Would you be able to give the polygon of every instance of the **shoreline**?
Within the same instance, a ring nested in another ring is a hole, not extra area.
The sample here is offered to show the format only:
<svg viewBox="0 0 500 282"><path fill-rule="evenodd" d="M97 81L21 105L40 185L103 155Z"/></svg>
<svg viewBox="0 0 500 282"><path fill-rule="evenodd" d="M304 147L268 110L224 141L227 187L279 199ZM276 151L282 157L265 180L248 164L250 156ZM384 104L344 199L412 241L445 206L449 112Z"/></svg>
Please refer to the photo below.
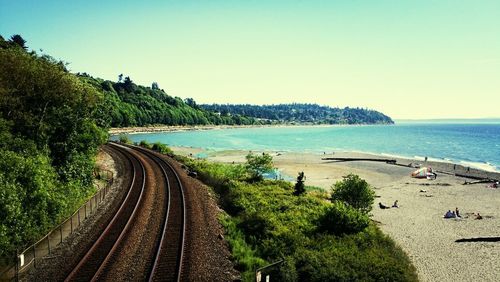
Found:
<svg viewBox="0 0 500 282"><path fill-rule="evenodd" d="M378 124L365 125L361 124L357 125L325 124L274 124L272 125L213 125L191 126L158 126L136 127L112 128L108 131L111 138L115 138L122 134L130 134L128 135L155 133L167 133L210 130L241 129L262 128L289 128L312 127L321 127L325 128L332 127L369 126L377 125ZM488 173L500 173L500 164L496 164L485 161L472 161L465 159L459 159L435 158L429 155L427 163L446 163L467 168L468 166L471 170L478 171L484 171ZM398 155L398 153L373 152L352 150L346 153L358 153L379 157L392 158L403 160L411 160L415 162L424 162L425 156L412 156ZM323 150L307 150L306 152L319 153ZM221 149L217 148L216 151L235 150L243 150L241 149ZM337 152L345 153L347 152L341 150ZM292 152L303 152L305 151L289 151ZM386 124L389 126L394 126L394 124ZM209 152L210 148L204 148ZM282 150L272 150L275 151L284 151Z"/></svg>
<svg viewBox="0 0 500 282"><path fill-rule="evenodd" d="M302 123L296 124L286 123L284 124L273 124L251 125L208 125L178 126L160 125L137 127L128 127L110 128L108 132L111 136L115 135L124 134L157 133L166 132L180 132L185 131L208 130L233 129L244 128L253 128L274 127L278 128L287 127L333 127L356 126L370 126L383 125L392 126L395 124L306 124Z"/></svg>
<svg viewBox="0 0 500 282"><path fill-rule="evenodd" d="M393 165L380 162L358 161L340 162L322 161L323 154L271 151L275 166L283 173L295 179L297 173L303 171L306 177L305 185L321 187L328 192L333 184L349 173L357 174L372 186L376 194L372 218L386 235L391 237L406 252L417 269L417 273L420 281L495 281L500 275L500 268L496 267L496 263L500 258L500 243L483 241L471 242L460 242L460 240L474 238L497 238L500 225L500 188L496 189L489 188L487 183L463 185L469 178L462 177L439 172L453 170L453 163L425 162L438 172L438 177L434 180L410 178L410 174L416 169L407 164L425 163L419 160L402 158L396 158L398 165ZM244 163L248 151L240 150L208 152L207 160L228 163ZM188 156L207 152L201 148L172 147L175 153ZM335 152L335 157L363 158L376 156L353 152ZM443 214L448 210L454 210L459 208L462 218L444 219ZM379 202L389 207L398 199L399 208L381 209L377 206ZM473 169L469 169L470 176L485 175L489 172ZM467 171L466 167L455 165L455 171ZM483 216L483 220L474 220L477 212ZM490 172L497 178L500 174ZM389 157L377 155L380 159ZM263 151L253 151L258 154Z"/></svg>
<svg viewBox="0 0 500 282"><path fill-rule="evenodd" d="M429 157L426 162L424 157L413 158L400 155L383 153L377 153L358 151L336 151L332 153L320 154L322 153L310 151L302 152L282 150L254 150L252 151L261 153L264 152L272 154L280 153L299 154L301 153L315 155L322 158L325 157L353 157L381 159L393 159L397 161L395 165L412 167L419 166L429 166L441 173L445 173L464 177L487 179L492 179L500 181L500 171L484 169L484 165L488 165L493 169L493 165L483 163L467 162L468 165L463 161L454 162L450 160L440 159ZM201 153L205 155L213 154L218 155L225 154L229 152L243 152L247 153L253 150L230 149L222 150L212 150L198 147L180 146L170 146L172 149L182 151L195 149L197 154Z"/></svg>

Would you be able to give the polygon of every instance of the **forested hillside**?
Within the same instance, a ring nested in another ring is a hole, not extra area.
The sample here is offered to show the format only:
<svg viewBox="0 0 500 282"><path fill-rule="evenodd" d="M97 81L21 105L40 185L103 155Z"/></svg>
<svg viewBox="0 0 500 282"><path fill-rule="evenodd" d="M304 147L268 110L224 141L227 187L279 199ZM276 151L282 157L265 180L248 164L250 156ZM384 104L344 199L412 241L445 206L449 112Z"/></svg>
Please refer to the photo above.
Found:
<svg viewBox="0 0 500 282"><path fill-rule="evenodd" d="M16 250L37 239L90 195L94 190L92 183L92 175L96 154L99 146L107 140L106 118L102 110L103 94L66 70L64 63L55 60L49 56L26 51L25 40L17 35L6 41L0 36L0 231L0 264L11 259Z"/></svg>
<svg viewBox="0 0 500 282"><path fill-rule="evenodd" d="M205 125L209 124L222 125L247 125L256 123L256 119L245 117L240 115L222 116L212 112L207 111L197 106L196 102L190 98L183 100L178 97L172 97L159 88L158 83L153 83L151 87L136 85L128 76L123 79L121 74L117 82L92 77L85 73L79 75L80 79L90 84L95 88L102 93L104 97L103 112L107 114L107 121L111 127L143 126L155 124L172 125Z"/></svg>
<svg viewBox="0 0 500 282"><path fill-rule="evenodd" d="M270 121L285 122L289 122L323 124L392 124L393 122L391 118L377 111L358 108L334 108L326 106L322 106L315 104L300 104L294 103L292 104L264 105L263 106L251 105L237 105L223 104L201 105L201 107L207 110L220 113L222 116L233 115L242 115Z"/></svg>

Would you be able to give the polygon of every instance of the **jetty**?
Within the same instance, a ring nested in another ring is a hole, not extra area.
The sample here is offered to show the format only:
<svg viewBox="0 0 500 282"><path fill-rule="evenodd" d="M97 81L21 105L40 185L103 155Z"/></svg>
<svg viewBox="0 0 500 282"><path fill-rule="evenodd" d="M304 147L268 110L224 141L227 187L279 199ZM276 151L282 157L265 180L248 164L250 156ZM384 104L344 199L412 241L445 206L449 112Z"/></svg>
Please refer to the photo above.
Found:
<svg viewBox="0 0 500 282"><path fill-rule="evenodd" d="M396 164L396 160L394 159L390 159L372 158L339 158L329 157L327 158L322 158L322 160L335 161L339 162L356 161L365 161L384 162L390 164Z"/></svg>

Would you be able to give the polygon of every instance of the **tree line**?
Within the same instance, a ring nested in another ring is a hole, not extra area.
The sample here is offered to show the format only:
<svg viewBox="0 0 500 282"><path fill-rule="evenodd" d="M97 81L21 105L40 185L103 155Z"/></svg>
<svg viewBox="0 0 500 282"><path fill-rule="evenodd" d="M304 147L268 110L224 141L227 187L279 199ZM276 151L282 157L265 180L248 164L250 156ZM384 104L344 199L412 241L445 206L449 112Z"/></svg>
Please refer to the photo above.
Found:
<svg viewBox="0 0 500 282"><path fill-rule="evenodd" d="M91 85L100 92L101 92L104 98L102 112L106 114L106 122L112 127L146 126L155 124L170 125L248 125L258 123L256 119L237 114L229 116L222 115L199 108L193 98L188 98L184 100L178 97L173 97L169 95L154 81L150 87L138 85L133 82L131 78L120 75L117 82L95 78L85 73L79 73L78 76L84 82Z"/></svg>
<svg viewBox="0 0 500 282"><path fill-rule="evenodd" d="M347 107L343 108L325 106L321 106L316 104L308 104L293 103L289 104L268 105L230 104L221 104L201 105L202 108L210 111L219 113L223 116L241 115L251 117L269 122L274 122L326 124L393 124L392 119L384 114L374 110Z"/></svg>

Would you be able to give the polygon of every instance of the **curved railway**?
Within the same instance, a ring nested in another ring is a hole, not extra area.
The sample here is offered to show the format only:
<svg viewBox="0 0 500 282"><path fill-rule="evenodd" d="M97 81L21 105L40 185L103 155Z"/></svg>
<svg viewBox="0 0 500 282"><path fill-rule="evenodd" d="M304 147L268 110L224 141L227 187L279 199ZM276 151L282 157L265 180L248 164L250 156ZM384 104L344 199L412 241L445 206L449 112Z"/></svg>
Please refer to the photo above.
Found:
<svg viewBox="0 0 500 282"><path fill-rule="evenodd" d="M119 276L119 264L126 252L131 252L127 243L128 237L133 237L133 232L142 232L152 239L144 241L145 246L134 246L140 251L134 259L145 261L142 271L148 281L180 281L182 277L186 214L183 187L179 177L174 169L165 159L153 152L134 146L124 147L120 145L112 144L108 147L118 152L124 156L133 168L131 181L128 187L128 192L116 213L109 222L100 236L88 250L79 262L69 274L64 281L93 281L123 279L127 276ZM147 213L142 211L148 208L161 210L157 213L160 217L153 222L161 222L161 226L155 226L150 230L158 230L153 232L145 232L139 228L141 222L148 222ZM152 167L161 172L161 177L157 175L154 180L150 179ZM153 205L151 200L147 202L147 193L156 193L162 195L153 195L155 206L146 206ZM159 183L158 191L152 189L152 183Z"/></svg>
<svg viewBox="0 0 500 282"><path fill-rule="evenodd" d="M154 153L141 148L136 149L147 155L159 165L169 181L167 182L168 190L168 200L167 215L163 224L162 234L157 246L157 251L154 258L154 263L148 279L150 281L180 281L182 273L182 265L185 241L186 219L186 207L184 193L182 183L174 168L162 158L158 156Z"/></svg>

